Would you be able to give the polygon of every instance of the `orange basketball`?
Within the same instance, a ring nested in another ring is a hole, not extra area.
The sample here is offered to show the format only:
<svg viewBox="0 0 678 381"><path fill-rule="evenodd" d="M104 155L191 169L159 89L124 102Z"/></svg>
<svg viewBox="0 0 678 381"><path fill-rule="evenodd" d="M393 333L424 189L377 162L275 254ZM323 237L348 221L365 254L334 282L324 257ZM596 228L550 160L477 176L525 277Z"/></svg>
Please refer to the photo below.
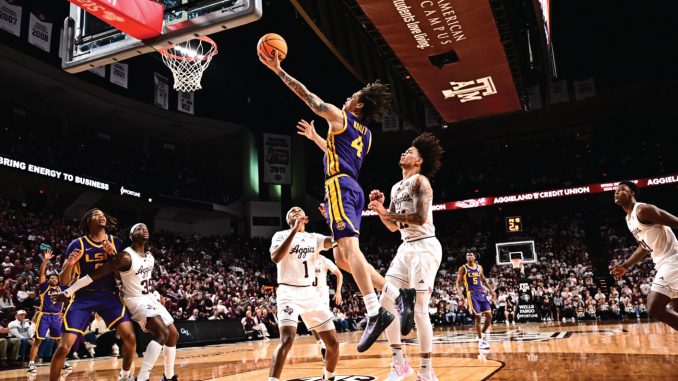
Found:
<svg viewBox="0 0 678 381"><path fill-rule="evenodd" d="M266 58L271 59L275 59L275 52L278 51L278 56L281 61L286 57L287 53L287 45L284 39L279 35L275 33L268 33L261 37L258 42L257 47L258 52Z"/></svg>

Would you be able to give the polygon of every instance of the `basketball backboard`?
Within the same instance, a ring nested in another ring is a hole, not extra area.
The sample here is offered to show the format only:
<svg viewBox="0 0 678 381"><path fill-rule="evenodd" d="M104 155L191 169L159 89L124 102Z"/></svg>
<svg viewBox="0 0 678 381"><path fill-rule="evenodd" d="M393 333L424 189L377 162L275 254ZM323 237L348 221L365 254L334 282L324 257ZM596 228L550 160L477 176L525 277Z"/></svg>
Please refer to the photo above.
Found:
<svg viewBox="0 0 678 381"><path fill-rule="evenodd" d="M262 0L161 0L164 5L164 20L161 36L142 41L129 36L71 3L69 17L65 20L62 49L62 66L67 72L75 73L116 62L147 53L197 37L210 35L227 29L231 29L258 20L262 15Z"/></svg>
<svg viewBox="0 0 678 381"><path fill-rule="evenodd" d="M496 243L496 264L501 265L510 265L513 258L521 258L523 264L528 263L537 263L537 256L535 249L534 241L517 241L515 242L508 242Z"/></svg>

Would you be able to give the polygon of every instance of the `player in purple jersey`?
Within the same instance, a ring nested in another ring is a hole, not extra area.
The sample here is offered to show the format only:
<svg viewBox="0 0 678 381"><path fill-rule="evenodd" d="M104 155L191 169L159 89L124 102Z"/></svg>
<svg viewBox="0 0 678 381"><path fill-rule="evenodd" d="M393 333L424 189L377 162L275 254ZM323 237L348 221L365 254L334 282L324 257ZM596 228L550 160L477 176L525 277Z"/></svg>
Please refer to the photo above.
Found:
<svg viewBox="0 0 678 381"><path fill-rule="evenodd" d="M96 312L104 318L110 330L115 328L123 343L123 364L118 379L124 381L133 379L130 371L136 348L136 339L129 314L117 293L116 282L113 274L109 274L77 292L72 298L64 313L64 332L52 360L50 370L50 381L59 381L61 369L67 355L79 334L83 334L92 317L92 313ZM67 257L60 275L61 284L69 285L76 280L89 274L123 249L121 240L107 233L106 227L115 227L116 221L97 208L87 211L81 221L81 228L84 235L70 243L66 252Z"/></svg>
<svg viewBox="0 0 678 381"><path fill-rule="evenodd" d="M364 194L358 182L359 174L363 159L370 149L373 137L367 126L369 122L379 120L391 101L392 96L389 87L377 81L364 87L347 98L341 109L322 100L297 80L289 75L281 68L277 52L273 59L268 59L259 54L260 61L280 77L282 81L318 115L324 118L329 124L328 136L324 142L321 138L313 139L325 153L324 161L325 173L325 202L327 206L327 221L339 249L335 253L335 262L342 268L350 271L362 294L367 311L368 322L357 348L359 352L366 351L393 320L394 316L380 306L374 288L373 277L378 275L368 263L359 247L359 233L362 211L365 206ZM415 292L406 292L407 302L403 314L403 320L409 321L413 320L413 309ZM304 120L300 124L300 132L304 132Z"/></svg>
<svg viewBox="0 0 678 381"><path fill-rule="evenodd" d="M469 310L475 315L476 329L480 349L489 349L489 344L484 334L490 326L492 321L491 307L483 286L492 293L493 299L496 300L496 296L484 276L483 269L481 265L476 262L476 254L469 251L466 255L467 263L459 268L456 286L458 295L463 295L462 290L462 281L467 294L467 298ZM481 314L485 315L485 323L481 330Z"/></svg>
<svg viewBox="0 0 678 381"><path fill-rule="evenodd" d="M40 267L38 292L40 300L40 305L36 320L36 340L30 351L29 358L28 373L37 373L37 368L35 364L35 359L42 341L47 337L48 333L50 338L57 340L61 339L62 329L62 317L63 303L53 304L52 300L54 296L62 292L67 287L59 283L59 276L52 273L47 281L46 272L46 267L53 255L52 249L48 249L43 252L43 260ZM71 365L64 364L66 369Z"/></svg>

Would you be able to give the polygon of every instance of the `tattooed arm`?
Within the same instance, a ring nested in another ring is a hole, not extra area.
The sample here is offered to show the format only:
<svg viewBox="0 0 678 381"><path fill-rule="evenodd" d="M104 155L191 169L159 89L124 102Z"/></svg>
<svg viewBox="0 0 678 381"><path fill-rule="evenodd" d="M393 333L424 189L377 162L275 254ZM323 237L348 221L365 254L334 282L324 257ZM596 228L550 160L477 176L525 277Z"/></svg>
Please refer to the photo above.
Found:
<svg viewBox="0 0 678 381"><path fill-rule="evenodd" d="M327 120L334 131L343 128L343 114L341 110L335 106L325 102L316 95L308 90L303 84L296 79L285 72L280 65L280 61L277 56L273 59L268 59L259 54L259 58L261 62L279 76L280 78L287 86L291 90L310 107L313 112Z"/></svg>
<svg viewBox="0 0 678 381"><path fill-rule="evenodd" d="M370 203L370 209L371 209L377 212L382 220L389 220L395 223L402 223L416 225L423 225L426 221L428 214L430 204L433 195L431 186L429 180L423 176L418 176L413 188L414 212L405 214L396 213L390 210L386 210L382 204L376 203L374 201Z"/></svg>

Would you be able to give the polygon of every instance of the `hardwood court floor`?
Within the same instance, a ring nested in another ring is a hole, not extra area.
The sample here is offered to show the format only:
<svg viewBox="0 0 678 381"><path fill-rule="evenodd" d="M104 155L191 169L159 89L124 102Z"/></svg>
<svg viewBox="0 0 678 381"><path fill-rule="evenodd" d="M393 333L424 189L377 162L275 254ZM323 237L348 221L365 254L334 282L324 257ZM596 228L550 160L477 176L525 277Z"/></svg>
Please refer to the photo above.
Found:
<svg viewBox="0 0 678 381"><path fill-rule="evenodd" d="M472 381L488 379L497 380L678 380L678 333L661 323L645 322L637 324L610 323L606 324L538 323L508 326L501 324L494 326L490 339L491 349L486 353L480 353L471 327L436 330L435 337L433 366L440 381L457 380ZM181 381L194 380L245 381L266 380L272 352L278 344L275 340L204 347L179 349L177 353L177 373ZM337 374L341 376L368 376L364 377L344 377L343 381L384 380L389 370L390 354L386 341L379 341L367 353L359 354L355 349L360 332L340 334L341 354ZM311 337L301 337L296 340L280 380L316 381L321 374L320 350ZM121 361L113 358L72 361L73 369L64 379L70 381L93 380L116 380ZM417 350L415 338L412 334L407 341L405 350L413 367L418 368ZM28 378L25 368L0 372L0 380L24 380ZM47 380L49 368L41 365L37 374L28 380ZM160 380L162 373L162 359L158 360L152 374L152 381ZM139 357L135 362L135 376L142 361Z"/></svg>

